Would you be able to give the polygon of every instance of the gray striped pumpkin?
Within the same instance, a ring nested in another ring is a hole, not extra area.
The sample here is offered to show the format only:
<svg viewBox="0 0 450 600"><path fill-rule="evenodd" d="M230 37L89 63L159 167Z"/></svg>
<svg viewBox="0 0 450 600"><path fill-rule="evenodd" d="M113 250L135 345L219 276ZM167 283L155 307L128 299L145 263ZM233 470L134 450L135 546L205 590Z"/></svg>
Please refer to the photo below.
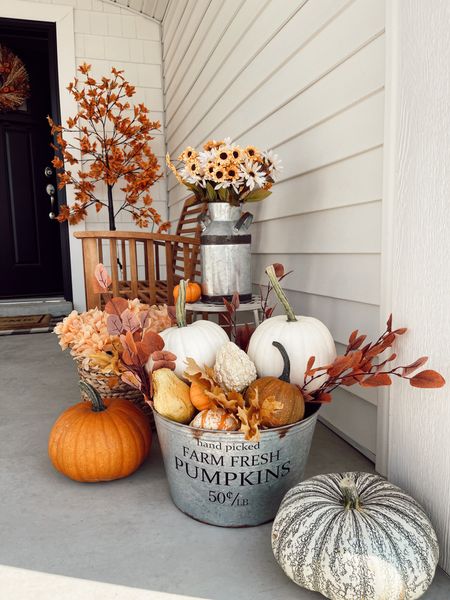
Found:
<svg viewBox="0 0 450 600"><path fill-rule="evenodd" d="M412 600L420 597L431 583L438 561L439 550L436 535L428 518L419 504L402 490L379 476L365 473L342 473L316 476L297 485L286 494L274 522L272 532L272 548L276 559L287 575L300 586L320 593L332 600Z"/></svg>

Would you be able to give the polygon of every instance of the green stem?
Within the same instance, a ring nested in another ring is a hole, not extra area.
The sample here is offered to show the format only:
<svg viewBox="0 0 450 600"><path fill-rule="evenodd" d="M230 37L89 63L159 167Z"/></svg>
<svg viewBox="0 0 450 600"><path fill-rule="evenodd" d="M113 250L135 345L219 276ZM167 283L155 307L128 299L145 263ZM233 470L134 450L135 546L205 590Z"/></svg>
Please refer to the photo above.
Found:
<svg viewBox="0 0 450 600"><path fill-rule="evenodd" d="M176 318L178 327L186 327L186 309L185 305L186 301L186 286L189 281L181 280L179 284L179 292L176 304Z"/></svg>
<svg viewBox="0 0 450 600"><path fill-rule="evenodd" d="M283 306L287 317L287 321L292 322L297 321L297 318L293 311L283 290L279 282L274 269L273 265L269 265L265 270L271 284L279 300Z"/></svg>
<svg viewBox="0 0 450 600"><path fill-rule="evenodd" d="M278 379L285 382L290 383L290 360L285 348L282 344L274 340L271 344L279 350L282 356L284 365L283 367L283 371Z"/></svg>
<svg viewBox="0 0 450 600"><path fill-rule="evenodd" d="M346 476L339 483L343 496L345 510L360 510L360 501L357 489L354 480L350 477Z"/></svg>
<svg viewBox="0 0 450 600"><path fill-rule="evenodd" d="M79 381L79 385L82 391L88 396L90 401L92 405L92 412L102 412L107 408L104 404L102 399L100 395L94 387L87 383L83 381Z"/></svg>

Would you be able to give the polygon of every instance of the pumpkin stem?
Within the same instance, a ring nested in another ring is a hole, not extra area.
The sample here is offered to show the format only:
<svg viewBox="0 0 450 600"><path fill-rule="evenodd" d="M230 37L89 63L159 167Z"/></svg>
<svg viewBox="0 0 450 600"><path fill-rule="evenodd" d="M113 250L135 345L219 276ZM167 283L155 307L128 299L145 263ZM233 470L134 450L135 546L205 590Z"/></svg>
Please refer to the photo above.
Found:
<svg viewBox="0 0 450 600"><path fill-rule="evenodd" d="M179 285L179 292L176 304L176 318L178 327L186 327L186 309L185 305L186 301L186 286L188 282L184 280L180 280Z"/></svg>
<svg viewBox="0 0 450 600"><path fill-rule="evenodd" d="M276 341L272 341L272 345L278 349L282 356L284 365L283 370L279 378L280 380L285 382L290 383L290 360L286 350L282 344Z"/></svg>
<svg viewBox="0 0 450 600"><path fill-rule="evenodd" d="M279 300L283 306L287 317L287 321L292 322L297 321L297 318L293 311L285 294L279 282L274 269L273 265L269 265L265 270L265 271L276 294Z"/></svg>
<svg viewBox="0 0 450 600"><path fill-rule="evenodd" d="M79 381L79 385L82 391L87 394L92 405L92 412L101 412L107 409L100 395L94 387L87 383L83 381Z"/></svg>
<svg viewBox="0 0 450 600"><path fill-rule="evenodd" d="M345 509L350 510L359 510L361 506L359 497L355 482L351 477L347 476L341 480L339 484L341 491L343 495L344 505Z"/></svg>

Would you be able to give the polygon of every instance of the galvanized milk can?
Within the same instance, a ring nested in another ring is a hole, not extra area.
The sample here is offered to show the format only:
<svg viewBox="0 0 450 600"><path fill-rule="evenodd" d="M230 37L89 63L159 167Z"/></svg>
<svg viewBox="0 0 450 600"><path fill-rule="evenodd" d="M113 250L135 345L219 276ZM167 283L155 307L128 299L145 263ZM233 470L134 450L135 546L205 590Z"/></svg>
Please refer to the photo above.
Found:
<svg viewBox="0 0 450 600"><path fill-rule="evenodd" d="M252 295L251 266L251 235L246 232L254 217L248 212L242 213L240 206L233 206L226 202L210 202L208 206L208 215L202 215L201 254L202 282L202 301L212 303L223 304L223 298L231 299L234 292L238 292L241 303L251 301Z"/></svg>
<svg viewBox="0 0 450 600"><path fill-rule="evenodd" d="M171 495L176 506L183 512L197 520L214 525L228 527L253 526L267 522L274 518L283 497L290 488L303 479L304 471L318 414L319 407L309 405L306 419L294 424L262 431L259 442L246 441L243 433L197 429L168 420L154 411L155 421Z"/></svg>

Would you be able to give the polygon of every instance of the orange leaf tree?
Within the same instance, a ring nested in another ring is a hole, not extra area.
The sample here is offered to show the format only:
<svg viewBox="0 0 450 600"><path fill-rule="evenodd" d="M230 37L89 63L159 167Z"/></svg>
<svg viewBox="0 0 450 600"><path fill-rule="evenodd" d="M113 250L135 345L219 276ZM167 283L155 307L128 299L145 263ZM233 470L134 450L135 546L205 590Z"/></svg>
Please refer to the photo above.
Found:
<svg viewBox="0 0 450 600"><path fill-rule="evenodd" d="M110 230L116 230L115 219L120 211L124 210L130 213L139 227L157 226L159 232L167 230L170 224L162 221L160 214L152 205L152 198L148 190L160 177L158 160L151 150L152 131L159 129L161 123L148 119L148 110L143 103L131 106L129 99L135 95L135 87L125 80L123 72L113 68L111 78L103 77L98 81L90 75L91 66L85 63L78 68L84 79L75 78L67 88L78 104L78 111L74 117L67 119L67 126L57 125L48 117L52 133L55 137L53 166L58 170L58 190L72 184L75 191L75 202L70 206L62 205L57 220L74 224L84 219L90 206L94 205L98 213L105 206L108 210ZM99 181L106 183L107 199L101 198L97 191ZM119 186L121 204L116 208L113 201L115 190Z"/></svg>

